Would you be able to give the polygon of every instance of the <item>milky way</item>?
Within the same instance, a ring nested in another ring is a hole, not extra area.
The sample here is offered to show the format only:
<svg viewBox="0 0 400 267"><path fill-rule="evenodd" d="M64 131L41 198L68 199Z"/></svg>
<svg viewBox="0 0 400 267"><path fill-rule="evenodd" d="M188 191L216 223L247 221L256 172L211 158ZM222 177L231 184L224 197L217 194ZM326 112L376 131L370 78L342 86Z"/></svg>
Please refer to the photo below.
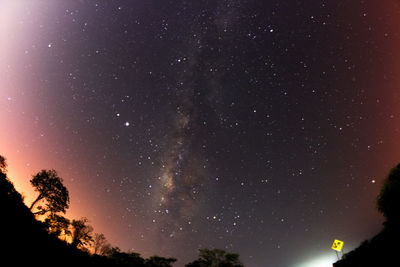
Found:
<svg viewBox="0 0 400 267"><path fill-rule="evenodd" d="M211 52L201 48L209 46L210 41L208 31L215 31L216 37L224 32L228 27L232 27L232 18L236 10L234 3L229 3L228 6L217 5L215 11L211 5L200 14L193 16L193 23L186 34L181 37L185 48L181 50L181 56L171 64L184 65L183 69L175 76L176 80L173 97L176 111L172 119L172 125L167 135L166 151L162 158L161 172L159 178L160 182L155 201L159 206L159 212L169 215L162 218L167 228L173 226L171 237L181 228L182 220L191 223L193 216L197 211L197 206L201 203L200 199L206 197L209 184L206 175L206 165L204 152L192 143L201 140L203 132L199 129L205 126L207 122L203 110L214 110L213 116L218 117L218 110L213 107L219 102L214 97L222 87L219 75L213 75L213 72L218 72L218 66L222 64L219 54L206 55ZM203 30L206 26L207 31Z"/></svg>

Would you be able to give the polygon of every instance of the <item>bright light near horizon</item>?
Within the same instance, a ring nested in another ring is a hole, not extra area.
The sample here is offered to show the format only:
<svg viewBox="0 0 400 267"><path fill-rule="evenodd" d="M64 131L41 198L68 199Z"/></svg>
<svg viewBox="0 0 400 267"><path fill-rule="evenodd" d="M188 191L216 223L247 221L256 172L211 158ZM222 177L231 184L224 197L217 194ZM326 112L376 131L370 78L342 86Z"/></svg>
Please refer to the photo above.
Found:
<svg viewBox="0 0 400 267"><path fill-rule="evenodd" d="M338 261L337 260L337 257L334 252L332 254L328 254L315 258L311 258L308 260L302 263L294 265L294 267L332 267L334 262Z"/></svg>

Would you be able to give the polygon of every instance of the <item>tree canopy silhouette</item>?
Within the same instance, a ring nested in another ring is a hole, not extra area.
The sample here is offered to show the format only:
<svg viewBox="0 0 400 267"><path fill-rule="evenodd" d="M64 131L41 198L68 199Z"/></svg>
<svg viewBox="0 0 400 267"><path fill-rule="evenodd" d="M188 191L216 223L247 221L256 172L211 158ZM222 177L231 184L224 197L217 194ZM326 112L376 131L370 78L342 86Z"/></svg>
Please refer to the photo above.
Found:
<svg viewBox="0 0 400 267"><path fill-rule="evenodd" d="M199 249L199 259L186 265L186 267L243 267L243 265L239 259L239 254L233 253L229 253L221 249L215 249L211 250L207 249Z"/></svg>
<svg viewBox="0 0 400 267"><path fill-rule="evenodd" d="M85 218L81 218L80 220L73 220L71 224L72 228L72 241L71 245L82 250L87 250L87 248L93 241L92 233L93 231L93 227L87 224L89 219Z"/></svg>
<svg viewBox="0 0 400 267"><path fill-rule="evenodd" d="M166 258L158 256L151 256L151 257L145 260L145 266L148 267L172 267L172 265L171 264L177 261L175 258Z"/></svg>
<svg viewBox="0 0 400 267"><path fill-rule="evenodd" d="M18 193L14 187L13 183L8 179L7 174L7 165L6 158L1 155L0 156L0 193L2 198L0 198L0 203L4 206L7 201L11 201L11 202L19 205L23 204L23 198L20 193ZM12 207L6 207L5 206L6 210L12 209Z"/></svg>
<svg viewBox="0 0 400 267"><path fill-rule="evenodd" d="M392 168L385 182L377 199L377 207L380 212L384 215L389 223L396 223L400 222L400 163L396 167Z"/></svg>
<svg viewBox="0 0 400 267"><path fill-rule="evenodd" d="M111 250L111 246L104 235L105 234L99 233L95 233L93 241L93 252L94 254L104 256L110 254Z"/></svg>
<svg viewBox="0 0 400 267"><path fill-rule="evenodd" d="M2 156L0 154L0 172L4 173L4 175L7 171L6 172L7 164L6 159Z"/></svg>
<svg viewBox="0 0 400 267"><path fill-rule="evenodd" d="M135 266L140 267L144 266L145 259L142 258L139 253L131 253L121 252L121 250L117 247L116 247L111 248L111 249L109 257L113 260L116 265L121 266Z"/></svg>
<svg viewBox="0 0 400 267"><path fill-rule="evenodd" d="M50 213L49 215L44 221L45 226L46 226L49 233L59 238L63 236L65 241L67 236L71 236L71 232L69 229L70 224L70 220L64 217L54 213Z"/></svg>
<svg viewBox="0 0 400 267"><path fill-rule="evenodd" d="M65 213L65 211L69 206L69 194L67 188L63 184L63 179L59 177L56 171L52 169L53 170L42 170L38 173L30 180L31 184L39 194L35 200L31 203L30 210L32 211L35 205L41 200L45 200L45 206L38 206L37 210L34 214L42 215L48 212L54 213L61 212Z"/></svg>

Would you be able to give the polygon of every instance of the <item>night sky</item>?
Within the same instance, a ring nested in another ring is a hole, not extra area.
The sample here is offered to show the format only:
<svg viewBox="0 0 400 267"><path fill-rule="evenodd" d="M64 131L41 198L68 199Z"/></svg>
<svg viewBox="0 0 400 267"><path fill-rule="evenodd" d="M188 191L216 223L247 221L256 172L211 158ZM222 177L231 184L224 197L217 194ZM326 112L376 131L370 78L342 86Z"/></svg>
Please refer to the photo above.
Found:
<svg viewBox="0 0 400 267"><path fill-rule="evenodd" d="M376 1L348 1L230 0L100 1L2 0L0 4L0 153L8 159L10 179L25 196L26 203L31 203L35 195L29 183L30 176L44 168L57 170L70 192L71 205L67 218L87 217L97 232L103 232L113 246L140 253L145 257L156 254L178 258L178 267L196 259L199 248L219 248L238 253L244 264L249 267L312 266L321 261L329 267L337 256L330 247L335 238L343 240L345 253L380 231L383 218L375 209L375 199L390 168L400 161L400 2L394 0Z"/></svg>

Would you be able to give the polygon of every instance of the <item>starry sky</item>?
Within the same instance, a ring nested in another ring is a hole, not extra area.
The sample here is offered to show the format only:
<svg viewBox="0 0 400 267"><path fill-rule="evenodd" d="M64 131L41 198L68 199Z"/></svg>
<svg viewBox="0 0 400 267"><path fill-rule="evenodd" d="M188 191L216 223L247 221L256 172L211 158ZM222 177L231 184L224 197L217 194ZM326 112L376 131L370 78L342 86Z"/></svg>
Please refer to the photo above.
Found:
<svg viewBox="0 0 400 267"><path fill-rule="evenodd" d="M10 178L29 204L36 195L28 183L32 175L44 168L57 170L70 192L71 205L67 218L87 217L97 232L104 233L110 242L123 250L139 252L146 257L156 254L178 258L177 267L196 259L198 248L219 248L238 253L247 267L279 266L315 266L315 262L332 263L337 255L330 248L334 238L343 240L345 253L381 230L382 217L375 209L376 196L389 169L400 161L400 3L394 0L374 1L313 0L309 1L270 0L229 0L101 1L1 0L0 5L0 153L8 159Z"/></svg>

